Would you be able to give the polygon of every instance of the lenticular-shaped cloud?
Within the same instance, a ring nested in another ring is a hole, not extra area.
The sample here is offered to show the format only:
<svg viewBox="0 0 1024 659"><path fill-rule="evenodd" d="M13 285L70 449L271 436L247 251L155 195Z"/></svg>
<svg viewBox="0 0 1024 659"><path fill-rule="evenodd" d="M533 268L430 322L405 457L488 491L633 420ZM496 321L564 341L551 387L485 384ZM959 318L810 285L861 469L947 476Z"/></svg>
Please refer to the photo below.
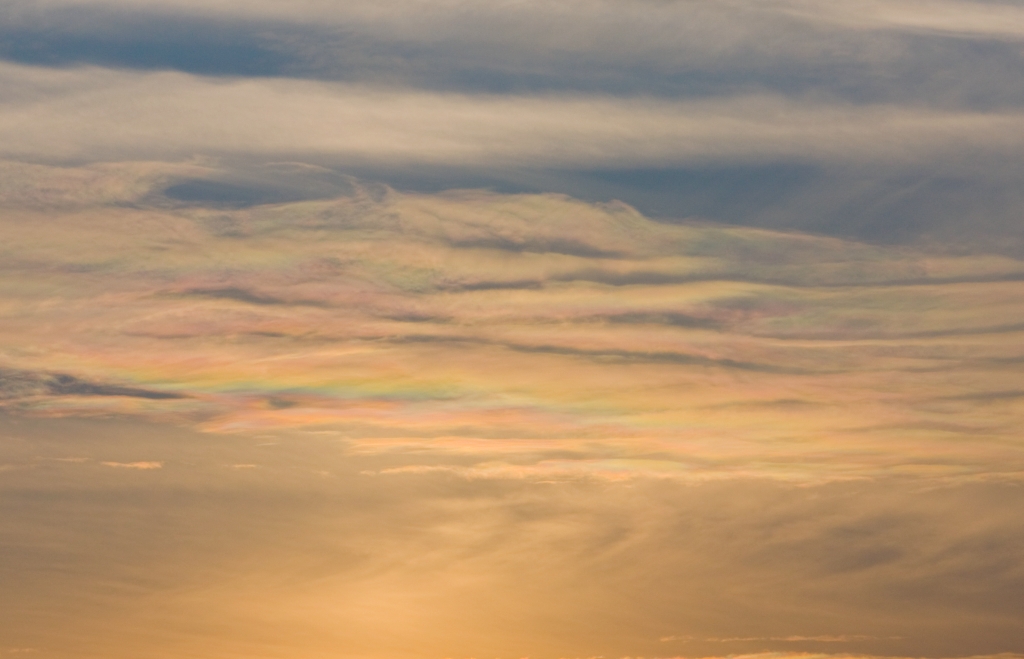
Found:
<svg viewBox="0 0 1024 659"><path fill-rule="evenodd" d="M6 65L0 70L7 92L0 114L0 141L7 156L53 159L100 157L115 159L219 154L324 157L351 164L431 163L453 165L615 166L665 165L692 162L757 162L784 159L830 162L917 162L967 151L1012 155L1021 147L1016 135L1024 134L1024 117L1015 113L950 112L889 106L858 106L764 96L683 102L593 97L472 96L286 80L212 79L173 73L130 73L99 69L65 71Z"/></svg>

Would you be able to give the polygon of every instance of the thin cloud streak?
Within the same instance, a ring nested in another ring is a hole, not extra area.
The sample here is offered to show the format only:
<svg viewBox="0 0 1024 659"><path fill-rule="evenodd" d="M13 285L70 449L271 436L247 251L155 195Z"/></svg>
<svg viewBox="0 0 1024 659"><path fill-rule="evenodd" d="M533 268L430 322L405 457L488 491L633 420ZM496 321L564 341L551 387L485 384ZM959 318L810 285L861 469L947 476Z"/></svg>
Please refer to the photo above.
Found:
<svg viewBox="0 0 1024 659"><path fill-rule="evenodd" d="M898 2L888 2L877 0L845 0L837 2L821 2L813 0L791 0L780 4L786 10L803 17L834 22L845 27L901 30L927 32L966 37L984 37L1019 41L1024 40L1024 9L1017 4L996 2L961 2L945 0L902 0Z"/></svg>
<svg viewBox="0 0 1024 659"><path fill-rule="evenodd" d="M111 461L103 461L102 465L115 468L141 470L153 470L163 468L163 462L157 461L141 461L126 463Z"/></svg>

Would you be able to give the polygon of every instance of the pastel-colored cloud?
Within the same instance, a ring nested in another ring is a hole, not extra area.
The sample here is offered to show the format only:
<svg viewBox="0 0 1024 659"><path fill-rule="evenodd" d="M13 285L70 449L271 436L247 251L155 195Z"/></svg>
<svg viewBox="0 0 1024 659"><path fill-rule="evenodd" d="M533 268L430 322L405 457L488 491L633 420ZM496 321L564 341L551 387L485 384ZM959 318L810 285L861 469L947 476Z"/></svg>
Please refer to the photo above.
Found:
<svg viewBox="0 0 1024 659"><path fill-rule="evenodd" d="M553 195L505 196L479 192L415 195L356 186L352 196L239 210L148 207L142 191L134 208L82 202L56 211L30 188L20 187L5 219L2 402L8 410L37 415L131 416L187 424L220 434L324 429L358 453L462 455L472 463L421 463L471 479L631 479L639 476L696 481L758 477L803 484L893 476L949 482L1018 481L1024 465L1013 435L1021 414L1020 335L1024 330L1020 261L982 255L946 257L825 238L749 229L654 223L623 204L592 205ZM76 170L36 169L37 189L65 193L40 181L86 175ZM128 181L160 180L156 166L120 170ZM64 229L56 239L46 226L58 212Z"/></svg>
<svg viewBox="0 0 1024 659"><path fill-rule="evenodd" d="M740 659L1019 659L1024 495L1024 302L1019 219L1024 118L1020 60L1024 13L1013 2L953 0L568 0L564 2L455 0L11 0L0 4L0 159L0 199L0 653L143 659L377 659L683 656ZM467 185L623 199L673 220L653 220L624 202L589 203L558 194L502 194L481 190L402 193L356 174L426 191ZM827 231L841 239L751 226Z"/></svg>

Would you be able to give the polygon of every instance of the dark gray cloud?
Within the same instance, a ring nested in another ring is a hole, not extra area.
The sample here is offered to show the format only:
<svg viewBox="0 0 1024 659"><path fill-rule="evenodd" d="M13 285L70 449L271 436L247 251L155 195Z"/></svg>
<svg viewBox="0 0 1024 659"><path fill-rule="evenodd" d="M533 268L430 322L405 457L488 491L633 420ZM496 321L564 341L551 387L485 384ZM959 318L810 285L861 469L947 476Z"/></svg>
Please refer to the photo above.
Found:
<svg viewBox="0 0 1024 659"><path fill-rule="evenodd" d="M117 385L118 384L92 382L67 374L26 371L6 368L0 368L0 400L13 401L19 399L40 396L120 396L158 400L182 398L183 396L177 393Z"/></svg>

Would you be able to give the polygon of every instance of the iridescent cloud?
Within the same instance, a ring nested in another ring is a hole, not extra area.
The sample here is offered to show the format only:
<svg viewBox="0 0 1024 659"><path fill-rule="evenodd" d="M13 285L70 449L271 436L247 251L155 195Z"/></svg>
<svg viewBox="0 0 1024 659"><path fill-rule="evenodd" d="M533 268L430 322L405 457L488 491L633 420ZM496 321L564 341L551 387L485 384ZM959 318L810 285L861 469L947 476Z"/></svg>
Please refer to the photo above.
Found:
<svg viewBox="0 0 1024 659"><path fill-rule="evenodd" d="M1005 257L939 255L796 234L696 224L657 224L622 204L592 205L553 195L506 196L470 191L429 196L358 185L350 197L239 209L171 205L153 195L148 183L203 170L199 165L36 170L7 166L30 182L9 191L4 223L3 405L32 414L130 414L185 423L213 432L313 429L333 432L362 454L399 451L482 456L478 466L430 466L476 478L652 476L691 479L758 477L805 483L895 475L943 481L1020 480L1024 464L1016 431L1024 411L1022 263ZM85 197L70 181L104 180ZM112 194L130 203L111 205Z"/></svg>

